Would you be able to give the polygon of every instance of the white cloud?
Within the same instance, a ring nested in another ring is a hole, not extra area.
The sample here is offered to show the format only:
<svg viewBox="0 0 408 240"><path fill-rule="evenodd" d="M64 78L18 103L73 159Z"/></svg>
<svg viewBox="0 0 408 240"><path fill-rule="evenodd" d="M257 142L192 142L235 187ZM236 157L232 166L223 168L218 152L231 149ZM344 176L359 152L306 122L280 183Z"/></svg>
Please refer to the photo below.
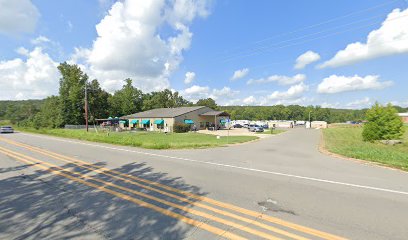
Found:
<svg viewBox="0 0 408 240"><path fill-rule="evenodd" d="M292 77L288 76L277 75L273 75L266 78L255 79L251 79L247 81L247 83L248 85L253 84L263 84L267 83L276 82L281 85L288 85L295 84L301 82L302 82L306 79L306 75L302 74L298 74Z"/></svg>
<svg viewBox="0 0 408 240"><path fill-rule="evenodd" d="M366 98L356 100L348 103L346 104L346 108L357 109L365 108L370 107L373 103L373 101L368 97L364 97Z"/></svg>
<svg viewBox="0 0 408 240"><path fill-rule="evenodd" d="M332 67L336 67L344 65L348 65L356 62L384 56L404 53L408 53L408 8L402 11L399 9L395 9L390 13L382 24L380 28L370 32L365 43L357 42L346 45L346 48L337 52L333 58L320 65L319 68Z"/></svg>
<svg viewBox="0 0 408 240"><path fill-rule="evenodd" d="M318 93L336 93L350 91L364 90L373 89L382 89L391 85L392 85L392 81L388 81L380 82L378 75L368 75L363 77L356 75L348 77L349 76L343 76L331 75L330 77L324 78L322 82L318 85L317 90Z"/></svg>
<svg viewBox="0 0 408 240"><path fill-rule="evenodd" d="M239 94L239 90L232 90L232 89L228 87L224 87L221 89L211 89L207 86L202 86L194 85L190 87L180 91L181 95L187 99L193 102L195 102L201 99L207 98L211 98L222 104L230 100L238 94Z"/></svg>
<svg viewBox="0 0 408 240"><path fill-rule="evenodd" d="M4 0L0 0L0 33L7 35L16 35L24 33L29 33L34 32L40 14L37 8L33 4L30 0L22 0L16 1Z"/></svg>
<svg viewBox="0 0 408 240"><path fill-rule="evenodd" d="M240 91L236 90L232 90L232 89L228 87L224 87L221 89L213 89L212 93L210 97L216 100L219 99L229 99L236 96L236 95L240 93Z"/></svg>
<svg viewBox="0 0 408 240"><path fill-rule="evenodd" d="M296 59L296 62L294 68L297 69L301 69L305 68L306 65L310 64L319 60L320 60L320 56L319 54L309 50L301 55Z"/></svg>
<svg viewBox="0 0 408 240"><path fill-rule="evenodd" d="M184 83L187 84L189 84L193 82L195 78L196 74L193 72L187 72L185 75Z"/></svg>
<svg viewBox="0 0 408 240"><path fill-rule="evenodd" d="M302 82L299 84L291 86L288 90L283 92L281 91L274 91L270 96L269 94L268 99L275 100L282 100L295 99L300 97L304 92L308 91L309 87Z"/></svg>
<svg viewBox="0 0 408 240"><path fill-rule="evenodd" d="M190 87L181 91L180 92L182 96L188 100L195 102L199 100L200 99L208 98L210 93L210 88L207 86L203 87L203 86L194 85Z"/></svg>
<svg viewBox="0 0 408 240"><path fill-rule="evenodd" d="M41 35L36 38L31 40L30 42L35 45L39 45L43 43L47 43L51 41L46 37Z"/></svg>
<svg viewBox="0 0 408 240"><path fill-rule="evenodd" d="M319 105L323 108L337 108L341 105L340 104L339 102L332 103L324 102Z"/></svg>
<svg viewBox="0 0 408 240"><path fill-rule="evenodd" d="M4 61L0 61L0 86L0 99L4 100L17 99L40 99L50 95L57 93L59 81L59 73L57 69L58 63L54 62L47 53L44 53L42 47L36 47L30 53L26 48L24 51L24 55L26 55L26 59L17 58L12 60Z"/></svg>
<svg viewBox="0 0 408 240"><path fill-rule="evenodd" d="M208 15L208 1L181 0L169 1L160 0L154 1L136 1L127 0L115 2L112 6L105 17L96 25L97 37L94 41L91 49L79 49L72 58L73 63L75 57L81 56L83 62L76 62L85 66L91 77L97 78L103 87L109 91L113 91L121 87L125 78L132 78L135 86L145 91L161 90L170 87L168 77L176 70L183 59L183 52L189 49L193 35L190 31L189 26L196 17L204 17ZM172 34L165 38L160 35L160 29L170 26Z"/></svg>
<svg viewBox="0 0 408 240"><path fill-rule="evenodd" d="M68 32L72 32L74 26L72 22L71 21L67 21L67 30Z"/></svg>
<svg viewBox="0 0 408 240"><path fill-rule="evenodd" d="M23 47L18 47L20 48L16 49L16 52L21 55L26 56L29 54L29 50Z"/></svg>
<svg viewBox="0 0 408 240"><path fill-rule="evenodd" d="M250 96L248 97L243 99L242 101L244 105L253 105L255 104L257 100L256 99L254 96Z"/></svg>
<svg viewBox="0 0 408 240"><path fill-rule="evenodd" d="M390 103L395 106L406 107L408 107L408 99L404 101L391 101Z"/></svg>
<svg viewBox="0 0 408 240"><path fill-rule="evenodd" d="M236 80L244 77L249 73L249 69L247 68L243 68L245 69L236 70L233 75L230 79L231 80Z"/></svg>

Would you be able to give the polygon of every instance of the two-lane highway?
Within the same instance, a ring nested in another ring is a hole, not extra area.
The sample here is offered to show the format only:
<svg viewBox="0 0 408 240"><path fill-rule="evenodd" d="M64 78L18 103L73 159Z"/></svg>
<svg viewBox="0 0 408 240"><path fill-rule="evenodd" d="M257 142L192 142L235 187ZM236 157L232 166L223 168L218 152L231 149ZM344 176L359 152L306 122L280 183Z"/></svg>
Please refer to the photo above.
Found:
<svg viewBox="0 0 408 240"><path fill-rule="evenodd" d="M20 133L0 137L0 238L10 239L67 238L90 239L200 239L228 238L241 239L338 239L344 238L363 239L404 239L408 234L406 227L406 213L408 209L408 174L402 172L324 156L317 152L316 146L319 135L318 131L297 130L253 143L225 148L194 150L162 151L147 150Z"/></svg>

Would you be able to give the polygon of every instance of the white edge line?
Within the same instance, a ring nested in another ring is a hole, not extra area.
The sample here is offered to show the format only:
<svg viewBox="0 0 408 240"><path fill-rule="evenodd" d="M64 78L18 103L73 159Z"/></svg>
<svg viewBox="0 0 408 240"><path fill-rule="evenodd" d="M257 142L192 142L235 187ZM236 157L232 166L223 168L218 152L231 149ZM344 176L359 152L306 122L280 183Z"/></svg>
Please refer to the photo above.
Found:
<svg viewBox="0 0 408 240"><path fill-rule="evenodd" d="M264 170L237 166L206 161L203 161L185 158L152 153L145 152L127 149L112 147L89 143L69 140L57 137L51 137L40 135L35 134L19 133L23 135L33 136L41 138L53 139L64 142L79 144L96 147L119 151L131 152L134 153L147 155L151 156L162 157L171 159L175 159L183 161L192 162L211 165L223 167L243 170L263 173L294 178L324 183L340 185L358 188L391 193L406 195L408 195L408 192L394 190L390 189L374 187L370 186L356 184L341 182L329 180L302 176L296 175Z"/></svg>

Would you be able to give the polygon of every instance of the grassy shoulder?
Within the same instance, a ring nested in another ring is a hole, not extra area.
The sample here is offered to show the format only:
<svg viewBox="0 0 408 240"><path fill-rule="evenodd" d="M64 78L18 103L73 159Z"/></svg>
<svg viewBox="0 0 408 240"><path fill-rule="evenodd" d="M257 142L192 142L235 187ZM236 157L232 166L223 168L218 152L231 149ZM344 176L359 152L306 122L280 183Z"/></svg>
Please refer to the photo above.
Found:
<svg viewBox="0 0 408 240"><path fill-rule="evenodd" d="M194 133L170 133L166 134L157 132L110 132L109 134L106 132L100 132L80 130L56 129L19 129L18 130L22 131L49 135L68 138L83 140L120 145L139 147L151 149L173 149L196 148L201 148L223 146L230 144L242 143L257 139L259 137L251 136L237 136L221 137L218 139L213 135Z"/></svg>
<svg viewBox="0 0 408 240"><path fill-rule="evenodd" d="M376 142L374 143L364 142L362 138L362 127L354 128L341 128L343 127L323 129L323 133L325 147L328 151L348 157L376 162L378 163L408 171L408 127L406 126L405 134L403 139L404 143L391 146Z"/></svg>
<svg viewBox="0 0 408 240"><path fill-rule="evenodd" d="M257 134L273 134L271 135L279 134L285 132L286 132L286 130L278 129L273 129L275 130L269 129L265 129L265 131L263 132L257 132Z"/></svg>

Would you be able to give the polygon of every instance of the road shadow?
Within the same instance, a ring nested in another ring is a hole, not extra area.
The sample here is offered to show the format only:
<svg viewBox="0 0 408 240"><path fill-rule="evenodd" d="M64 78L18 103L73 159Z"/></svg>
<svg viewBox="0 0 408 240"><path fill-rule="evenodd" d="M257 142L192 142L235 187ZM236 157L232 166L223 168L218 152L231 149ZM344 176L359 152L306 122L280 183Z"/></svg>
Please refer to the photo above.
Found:
<svg viewBox="0 0 408 240"><path fill-rule="evenodd" d="M18 171L15 176L0 180L0 239L149 239L183 239L189 237L189 232L193 227L182 223L178 220L120 198L85 185L71 181L64 177L51 174L45 170L39 170L29 172L24 170L28 165L12 169L0 169L0 173L11 171ZM132 163L121 167L114 170L200 195L206 195L206 193L201 193L198 187L186 184L181 178L171 178L165 173L155 171L144 163ZM72 172L79 172L83 174L94 174L93 177L154 196L176 203L182 206L189 206L189 204L159 194L113 178L99 173L91 173L91 169L84 169L72 164L67 164L61 167ZM165 209L182 214L186 214L182 210L159 203L125 191L107 187L107 188L156 205ZM94 168L99 168L106 165L101 162L88 166Z"/></svg>

